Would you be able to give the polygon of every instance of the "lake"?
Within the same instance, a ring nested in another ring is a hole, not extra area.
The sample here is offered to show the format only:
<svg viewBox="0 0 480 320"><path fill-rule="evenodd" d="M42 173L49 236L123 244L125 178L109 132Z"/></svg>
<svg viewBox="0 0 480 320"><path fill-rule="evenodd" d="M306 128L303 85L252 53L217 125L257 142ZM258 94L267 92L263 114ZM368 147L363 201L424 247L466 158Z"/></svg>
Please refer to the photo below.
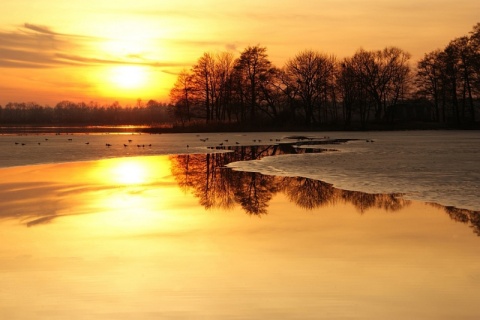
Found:
<svg viewBox="0 0 480 320"><path fill-rule="evenodd" d="M447 131L407 132L259 133L163 134L37 134L0 136L0 226L1 230L0 261L0 317L7 319L415 319L478 319L480 311L476 298L480 284L480 171L479 166L480 136L477 132Z"/></svg>

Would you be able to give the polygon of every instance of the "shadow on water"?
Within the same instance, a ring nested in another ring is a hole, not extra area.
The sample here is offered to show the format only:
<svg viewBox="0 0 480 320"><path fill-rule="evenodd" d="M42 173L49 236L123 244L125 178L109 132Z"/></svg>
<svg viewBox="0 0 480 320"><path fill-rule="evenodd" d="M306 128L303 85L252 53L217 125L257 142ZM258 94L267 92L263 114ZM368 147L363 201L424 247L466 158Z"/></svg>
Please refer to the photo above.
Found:
<svg viewBox="0 0 480 320"><path fill-rule="evenodd" d="M247 214L256 215L263 215L268 213L269 203L273 196L282 193L293 203L306 210L312 210L324 206L345 203L352 204L363 215L367 210L375 208L390 212L395 212L409 205L411 201L404 199L401 194L374 194L336 189L330 184L317 180L300 177L270 176L254 172L235 171L225 167L228 163L239 161L257 160L263 157L287 154L317 153L332 151L331 149L296 147L292 144L280 144L278 145L221 147L231 152L221 153L185 155L174 155L169 157L172 163L172 172L180 187L186 191L190 191L198 198L201 205L207 209L216 208L227 210L239 205ZM470 225L476 234L480 236L480 212L432 204L432 206L443 209L452 219Z"/></svg>

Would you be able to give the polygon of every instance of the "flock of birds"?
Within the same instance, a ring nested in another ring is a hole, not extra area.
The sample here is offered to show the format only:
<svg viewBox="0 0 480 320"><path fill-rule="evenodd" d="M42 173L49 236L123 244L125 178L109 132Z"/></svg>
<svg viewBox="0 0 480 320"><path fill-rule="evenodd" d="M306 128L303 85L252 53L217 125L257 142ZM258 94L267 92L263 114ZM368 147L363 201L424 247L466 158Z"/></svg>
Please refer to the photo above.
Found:
<svg viewBox="0 0 480 320"><path fill-rule="evenodd" d="M152 144L137 144L136 146L139 148L152 147ZM221 147L230 141L226 139L222 142L217 144L217 146ZM128 144L124 143L123 145L125 148L130 146L132 144L133 140L129 139ZM252 139L253 143L260 143L263 141L260 139ZM210 141L209 140L208 136L207 138L201 138L199 139L200 141L206 143L204 142ZM280 139L269 139L270 142L279 142L282 140ZM19 143L21 142L15 142L15 145L20 145L25 146L26 144L25 142ZM104 145L108 148L114 146L110 143L107 143ZM67 141L72 142L74 138L68 138ZM235 145L239 145L241 143L237 141L236 140ZM86 146L90 144L90 142L85 142ZM45 138L45 142L46 141L50 140L47 138ZM37 142L38 145L41 145L41 142ZM188 148L191 146L187 144L186 147Z"/></svg>
<svg viewBox="0 0 480 320"><path fill-rule="evenodd" d="M217 147L223 147L224 145L229 143L229 139L225 139L221 142L216 144ZM128 145L127 143L123 143L123 147L126 148L132 145L134 146L136 145L132 144L133 140L132 139L128 139ZM139 148L152 147L152 144L136 144L137 148ZM210 140L207 136L206 138L201 138L198 140L204 143L205 143ZM278 142L283 141L280 139L269 139L269 142ZM255 143L260 143L263 141L260 139L253 139L252 142ZM24 142L15 142L15 145L20 145L24 146L27 144ZM108 148L114 146L110 143L106 143L105 146ZM69 138L67 140L72 143L73 139L74 138ZM367 139L366 142L374 142L374 140ZM235 145L239 145L241 143L237 141L236 140ZM324 139L330 139L330 137L326 136L325 135ZM88 145L91 143L87 141L84 145ZM299 139L301 140L308 139L304 137L301 137L305 139ZM50 140L47 138L45 138L45 142L46 141ZM41 142L37 142L38 145L41 145ZM187 144L186 147L188 148L191 146ZM199 137L199 135L196 136Z"/></svg>
<svg viewBox="0 0 480 320"><path fill-rule="evenodd" d="M224 145L224 143L228 143L229 141L230 140L226 139L219 143L218 142L217 147L223 147ZM208 137L206 138L200 138L199 141L204 142L204 143L210 140L209 139ZM259 143L263 141L260 139L253 139L252 141L255 143ZM282 140L280 139L276 139L275 138L275 142L279 142ZM236 140L235 144L238 145L241 143L237 141ZM270 142L273 142L274 140L274 139L269 139ZM189 148L190 146L189 147L188 143L186 147ZM198 135L197 136L198 138Z"/></svg>
<svg viewBox="0 0 480 320"><path fill-rule="evenodd" d="M139 148L152 147L152 144L137 144L136 146ZM28 144L24 142L21 142L23 143L18 142L14 142L15 145L19 145L24 146ZM123 144L124 147L128 147L134 141L130 139L128 141L129 144ZM114 146L110 143L106 143L105 146L107 147L109 147ZM72 142L73 140L73 138L68 138L67 140L68 142ZM86 143L85 141L85 145L89 145L91 143L87 141ZM49 141L48 137L43 140L48 141ZM41 142L37 142L38 145L41 145Z"/></svg>

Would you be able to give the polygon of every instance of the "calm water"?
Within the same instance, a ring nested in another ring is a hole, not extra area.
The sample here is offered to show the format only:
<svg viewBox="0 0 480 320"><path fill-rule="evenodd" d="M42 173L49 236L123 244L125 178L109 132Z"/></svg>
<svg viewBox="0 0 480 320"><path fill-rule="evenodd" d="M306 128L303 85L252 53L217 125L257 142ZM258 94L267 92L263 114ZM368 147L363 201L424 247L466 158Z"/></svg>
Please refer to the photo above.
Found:
<svg viewBox="0 0 480 320"><path fill-rule="evenodd" d="M15 319L478 319L480 312L476 297L480 283L480 234L478 150L479 135L475 132L407 132L403 133L360 133L310 134L313 145L296 146L296 139L286 139L291 133L172 135L56 135L0 136L0 238L0 318ZM360 139L341 144L324 144L335 138Z"/></svg>
<svg viewBox="0 0 480 320"><path fill-rule="evenodd" d="M131 156L181 154L203 154L212 152L211 147L229 149L252 145L267 148L272 146L297 141L286 137L297 136L307 136L323 142L335 139L351 139L348 143L329 145L319 144L318 148L333 149L337 151L318 154L308 153L270 157L265 157L260 161L245 161L228 164L236 170L259 172L269 175L294 176L306 177L330 183L341 189L371 193L402 193L407 198L473 210L480 210L480 131L412 131L410 132L372 132L364 133L346 132L324 133L243 133L179 134L145 135L137 134L92 134L56 135L48 134L26 135L0 135L0 167L76 161L82 161ZM216 153L226 150L216 149Z"/></svg>

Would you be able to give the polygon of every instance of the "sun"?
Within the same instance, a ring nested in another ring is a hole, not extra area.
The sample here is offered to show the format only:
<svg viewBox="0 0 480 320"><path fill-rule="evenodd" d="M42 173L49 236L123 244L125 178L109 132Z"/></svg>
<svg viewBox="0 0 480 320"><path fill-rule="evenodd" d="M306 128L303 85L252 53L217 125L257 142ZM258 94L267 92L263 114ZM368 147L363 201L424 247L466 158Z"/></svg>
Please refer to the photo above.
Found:
<svg viewBox="0 0 480 320"><path fill-rule="evenodd" d="M124 104L128 101L133 102L139 99L145 100L152 99L158 95L159 91L163 90L162 84L165 83L165 75L157 70L153 67L148 65L139 65L132 64L128 65L102 66L96 69L92 72L88 74L91 82L96 89L98 95L104 98L114 99Z"/></svg>
<svg viewBox="0 0 480 320"><path fill-rule="evenodd" d="M140 66L130 65L124 66L117 66L112 68L110 76L111 82L117 87L121 89L139 89L146 85L148 76L148 74L144 67Z"/></svg>

